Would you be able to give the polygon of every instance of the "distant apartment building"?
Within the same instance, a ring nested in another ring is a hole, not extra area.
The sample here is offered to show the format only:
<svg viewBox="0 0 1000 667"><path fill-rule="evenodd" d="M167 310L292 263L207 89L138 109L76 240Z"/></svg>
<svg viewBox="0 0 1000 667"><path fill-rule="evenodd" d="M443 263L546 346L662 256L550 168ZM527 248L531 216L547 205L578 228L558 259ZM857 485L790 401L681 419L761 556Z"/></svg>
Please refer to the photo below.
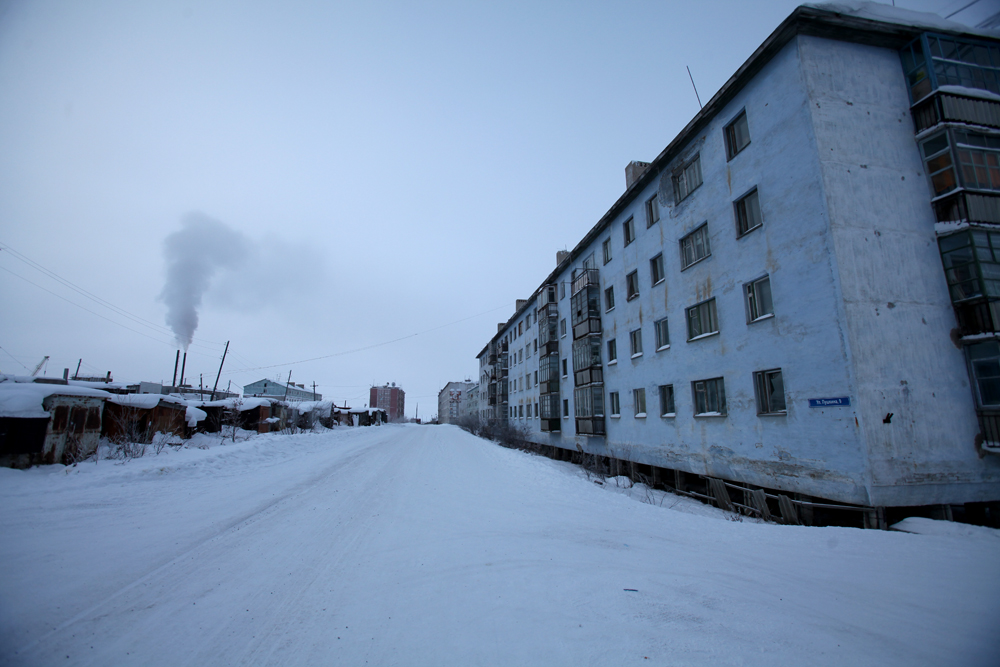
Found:
<svg viewBox="0 0 1000 667"><path fill-rule="evenodd" d="M472 398L469 393L479 386L471 382L449 382L438 394L438 422L442 424L457 424L467 410L466 406L471 402Z"/></svg>
<svg viewBox="0 0 1000 667"><path fill-rule="evenodd" d="M373 408L378 408L384 410L387 414L389 421L402 421L405 417L405 404L404 406L405 393L401 388L396 386L394 382L383 386L373 386L370 390L370 397L369 406Z"/></svg>
<svg viewBox="0 0 1000 667"><path fill-rule="evenodd" d="M261 397L276 398L294 401L303 401L322 400L322 395L306 389L305 384L287 383L270 379L264 379L243 386L243 397Z"/></svg>
<svg viewBox="0 0 1000 667"><path fill-rule="evenodd" d="M851 14L820 6L800 6L780 25L655 160L628 165L625 192L571 251L557 254L557 266L479 353L480 416L524 427L530 440L562 450L626 460L683 490L728 504L730 495L763 513L794 507L823 512L825 503L850 505L873 522L888 507L982 504L1000 502L1000 42L995 34L976 33L928 14L924 21L869 3Z"/></svg>

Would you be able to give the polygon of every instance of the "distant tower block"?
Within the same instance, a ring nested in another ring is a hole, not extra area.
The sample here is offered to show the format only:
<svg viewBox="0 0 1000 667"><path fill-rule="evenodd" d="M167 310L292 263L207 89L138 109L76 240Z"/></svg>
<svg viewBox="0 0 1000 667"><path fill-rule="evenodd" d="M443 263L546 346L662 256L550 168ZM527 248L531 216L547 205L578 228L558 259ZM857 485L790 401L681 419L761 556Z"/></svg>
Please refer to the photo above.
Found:
<svg viewBox="0 0 1000 667"><path fill-rule="evenodd" d="M390 421L400 421L404 419L405 409L404 398L405 400L405 392L393 383L382 386L373 386L370 390L370 396L369 407L381 409L385 411Z"/></svg>

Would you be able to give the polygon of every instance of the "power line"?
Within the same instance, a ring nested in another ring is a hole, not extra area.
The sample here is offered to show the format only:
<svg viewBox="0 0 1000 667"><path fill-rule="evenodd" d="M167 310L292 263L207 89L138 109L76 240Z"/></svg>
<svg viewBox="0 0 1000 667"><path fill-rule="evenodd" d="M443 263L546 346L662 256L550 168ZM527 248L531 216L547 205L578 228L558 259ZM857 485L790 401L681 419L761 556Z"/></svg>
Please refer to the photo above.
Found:
<svg viewBox="0 0 1000 667"><path fill-rule="evenodd" d="M168 328L148 321L121 308L62 277L12 248L7 244L0 241L0 250L4 250L12 257L53 279L83 296L106 308L136 323L153 329L159 333L165 333L174 337L174 332ZM208 343L216 345L222 344L202 339L196 339Z"/></svg>
<svg viewBox="0 0 1000 667"><path fill-rule="evenodd" d="M42 290L83 310L109 322L137 334L173 348L175 343L164 341L148 334L131 328L85 307L34 282L0 265L0 269ZM202 356L209 356L199 353L193 353Z"/></svg>
<svg viewBox="0 0 1000 667"><path fill-rule="evenodd" d="M447 327L509 307L508 305L504 305L422 331L386 341L354 349L291 362L249 368L235 369L223 372L225 374L233 374L243 372L291 366L360 352L392 344Z"/></svg>
<svg viewBox="0 0 1000 667"><path fill-rule="evenodd" d="M973 0L962 7L952 12L943 18L948 19L957 14L961 12L975 4L979 2L979 0Z"/></svg>
<svg viewBox="0 0 1000 667"><path fill-rule="evenodd" d="M19 364L26 370L30 370L28 367L21 362L8 351L1 347L0 348L0 349L13 359Z"/></svg>

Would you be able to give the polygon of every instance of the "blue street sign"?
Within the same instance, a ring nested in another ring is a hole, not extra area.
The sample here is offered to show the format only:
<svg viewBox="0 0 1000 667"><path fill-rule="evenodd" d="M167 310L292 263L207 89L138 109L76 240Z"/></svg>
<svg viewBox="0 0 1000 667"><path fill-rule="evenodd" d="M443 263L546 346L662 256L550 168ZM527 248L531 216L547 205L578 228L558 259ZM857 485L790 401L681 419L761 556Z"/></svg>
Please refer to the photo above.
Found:
<svg viewBox="0 0 1000 667"><path fill-rule="evenodd" d="M838 397L836 398L829 398L809 399L809 407L812 408L831 407L850 406L850 397Z"/></svg>

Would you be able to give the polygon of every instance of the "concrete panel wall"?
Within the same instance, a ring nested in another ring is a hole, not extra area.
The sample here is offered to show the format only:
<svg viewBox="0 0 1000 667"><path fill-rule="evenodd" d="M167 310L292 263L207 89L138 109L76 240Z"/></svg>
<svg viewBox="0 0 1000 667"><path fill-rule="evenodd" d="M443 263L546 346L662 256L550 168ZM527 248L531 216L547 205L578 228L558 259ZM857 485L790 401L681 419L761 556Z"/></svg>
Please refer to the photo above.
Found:
<svg viewBox="0 0 1000 667"><path fill-rule="evenodd" d="M812 37L799 37L802 75L808 91L839 274L846 328L857 382L857 408L871 463L873 504L881 505L927 504L995 499L1000 495L1000 459L979 457L974 441L979 431L963 351L950 340L956 323L934 235L931 193L915 141L906 86L896 52Z"/></svg>

